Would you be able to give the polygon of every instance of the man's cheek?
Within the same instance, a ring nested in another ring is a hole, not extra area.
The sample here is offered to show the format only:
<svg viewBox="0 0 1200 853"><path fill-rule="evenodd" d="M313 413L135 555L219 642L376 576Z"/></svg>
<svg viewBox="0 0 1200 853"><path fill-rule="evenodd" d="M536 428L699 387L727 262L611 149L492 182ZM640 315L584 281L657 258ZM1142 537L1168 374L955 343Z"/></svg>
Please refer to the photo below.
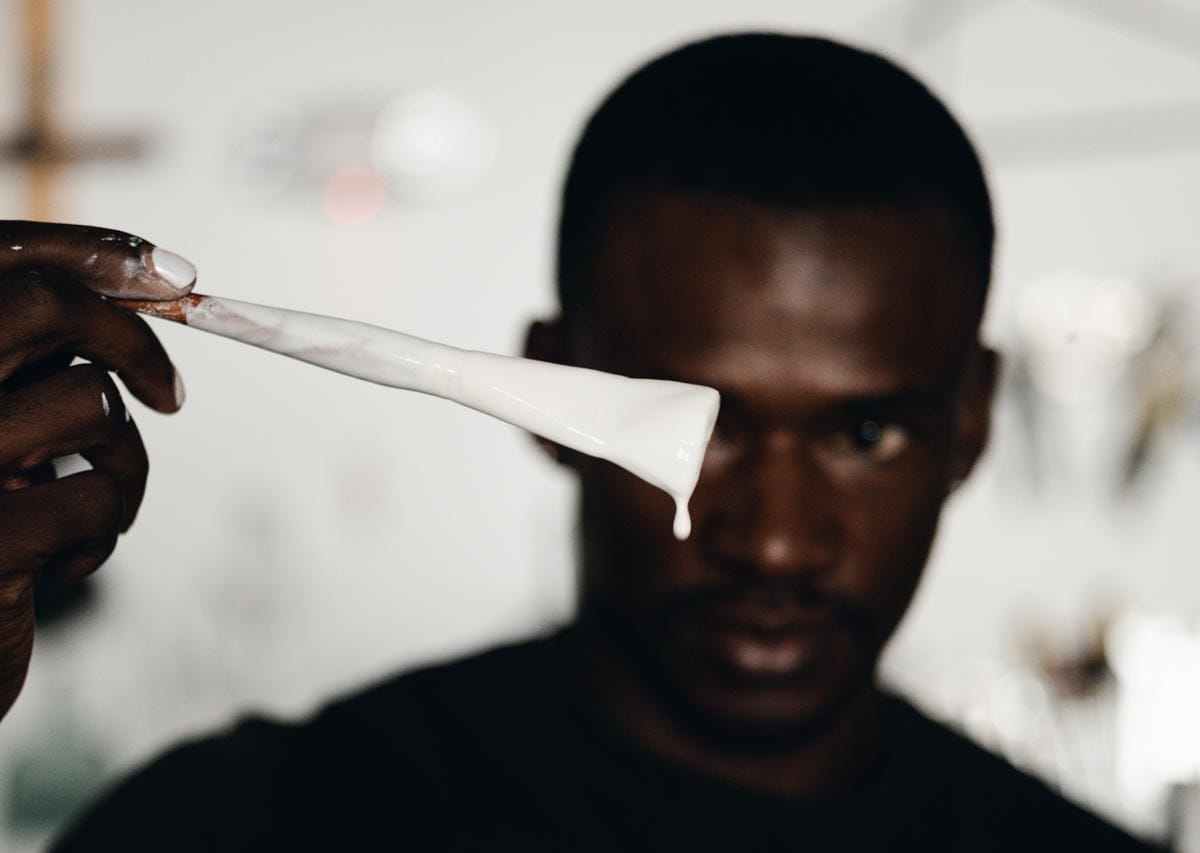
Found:
<svg viewBox="0 0 1200 853"><path fill-rule="evenodd" d="M621 471L597 465L597 470L583 482L583 522L587 530L585 539L590 550L589 569L603 570L607 587L622 591L635 591L652 586L672 543L670 498Z"/></svg>
<svg viewBox="0 0 1200 853"><path fill-rule="evenodd" d="M619 550L626 559L631 558L638 562L646 561L652 552L661 550L672 541L673 503L668 495L610 464L603 464L595 477L585 482L584 494L585 510L600 527L615 551Z"/></svg>
<svg viewBox="0 0 1200 853"><path fill-rule="evenodd" d="M869 520L856 530L860 570L856 572L854 582L860 593L873 602L873 609L881 615L896 619L904 611L917 585L931 546L937 522L937 506L927 504L905 508L911 510Z"/></svg>

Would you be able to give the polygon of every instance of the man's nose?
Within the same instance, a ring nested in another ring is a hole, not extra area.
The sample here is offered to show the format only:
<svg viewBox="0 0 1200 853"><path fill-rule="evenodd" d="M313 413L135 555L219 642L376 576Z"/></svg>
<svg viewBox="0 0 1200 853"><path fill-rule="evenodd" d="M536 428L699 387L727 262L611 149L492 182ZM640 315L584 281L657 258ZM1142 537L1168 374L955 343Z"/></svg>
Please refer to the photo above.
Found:
<svg viewBox="0 0 1200 853"><path fill-rule="evenodd" d="M719 563L737 571L774 578L830 571L835 564L841 538L836 487L822 469L807 439L793 431L780 429L760 435L735 467L713 484L712 507L705 543Z"/></svg>

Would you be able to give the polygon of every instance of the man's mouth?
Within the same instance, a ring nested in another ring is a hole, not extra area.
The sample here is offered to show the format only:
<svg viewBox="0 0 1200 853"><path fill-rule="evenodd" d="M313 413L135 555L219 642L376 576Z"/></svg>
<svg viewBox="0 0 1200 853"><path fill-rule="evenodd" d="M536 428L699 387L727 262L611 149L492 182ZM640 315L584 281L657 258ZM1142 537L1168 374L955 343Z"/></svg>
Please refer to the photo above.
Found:
<svg viewBox="0 0 1200 853"><path fill-rule="evenodd" d="M752 680L786 679L798 676L816 666L827 652L832 639L833 625L827 622L798 624L769 629L747 624L739 625L724 625L713 630L708 644L718 661L733 675Z"/></svg>
<svg viewBox="0 0 1200 853"><path fill-rule="evenodd" d="M711 591L678 601L671 618L663 621L673 626L697 666L711 669L723 679L768 688L775 686L797 686L834 667L851 645L866 636L866 622L857 610L827 593L806 588L768 587L764 585L736 591Z"/></svg>
<svg viewBox="0 0 1200 853"><path fill-rule="evenodd" d="M799 604L793 601L762 606L757 602L736 599L712 603L688 620L690 634L700 653L734 679L758 682L796 679L817 668L830 650L839 626L837 613L827 602Z"/></svg>

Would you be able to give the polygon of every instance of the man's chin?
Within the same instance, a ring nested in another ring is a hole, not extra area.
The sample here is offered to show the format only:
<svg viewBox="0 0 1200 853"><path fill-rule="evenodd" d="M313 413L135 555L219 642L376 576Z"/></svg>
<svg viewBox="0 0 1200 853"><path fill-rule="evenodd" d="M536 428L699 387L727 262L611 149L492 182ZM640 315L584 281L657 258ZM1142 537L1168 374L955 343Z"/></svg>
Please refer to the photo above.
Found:
<svg viewBox="0 0 1200 853"><path fill-rule="evenodd" d="M776 750L786 746L798 746L819 736L837 716L844 703L836 693L800 691L794 689L744 685L733 689L725 685L699 684L677 684L668 701L673 715L688 730L701 739L730 748L746 750Z"/></svg>
<svg viewBox="0 0 1200 853"><path fill-rule="evenodd" d="M735 693L727 690L716 692L702 688L687 690L675 712L693 732L705 739L732 748L747 750L776 750L789 746L798 746L817 738L836 719L843 704L838 695L797 695L795 691L760 688L744 688Z"/></svg>

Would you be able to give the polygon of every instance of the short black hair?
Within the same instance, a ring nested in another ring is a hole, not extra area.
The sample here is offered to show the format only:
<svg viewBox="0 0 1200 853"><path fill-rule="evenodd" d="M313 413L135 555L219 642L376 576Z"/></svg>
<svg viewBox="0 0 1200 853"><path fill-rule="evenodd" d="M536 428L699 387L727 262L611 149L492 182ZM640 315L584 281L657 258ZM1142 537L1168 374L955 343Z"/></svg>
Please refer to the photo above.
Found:
<svg viewBox="0 0 1200 853"><path fill-rule="evenodd" d="M722 194L790 210L809 210L862 204L935 202L946 206L962 226L977 264L980 311L991 275L994 229L990 197L980 161L961 126L933 93L906 71L881 56L821 38L771 33L743 33L715 37L683 46L641 67L616 88L591 116L575 148L564 184L559 232L557 279L563 313L568 325L586 300L584 277L613 196L622 188L652 188Z"/></svg>

